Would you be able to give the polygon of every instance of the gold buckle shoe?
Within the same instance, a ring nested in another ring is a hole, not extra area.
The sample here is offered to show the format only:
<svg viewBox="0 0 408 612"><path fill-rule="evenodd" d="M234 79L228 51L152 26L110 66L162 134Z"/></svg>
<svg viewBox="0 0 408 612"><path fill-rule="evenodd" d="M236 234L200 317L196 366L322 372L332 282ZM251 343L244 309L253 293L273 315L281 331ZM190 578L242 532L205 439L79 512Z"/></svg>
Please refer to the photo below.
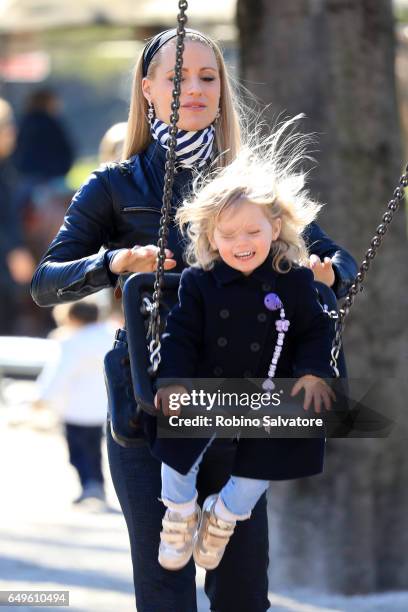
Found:
<svg viewBox="0 0 408 612"><path fill-rule="evenodd" d="M201 512L199 507L196 503L196 508L194 513L188 517L183 517L178 513L168 508L162 520L163 527L160 534L161 542L159 548L158 560L160 565L169 570L177 570L183 568L191 558L193 550L193 538L196 532L200 519Z"/></svg>
<svg viewBox="0 0 408 612"><path fill-rule="evenodd" d="M214 507L219 495L215 494L208 497L203 504L201 520L197 533L194 538L193 553L194 560L196 564L205 569L214 569L219 565L227 545L236 525L236 521L228 522L217 517L214 512Z"/></svg>

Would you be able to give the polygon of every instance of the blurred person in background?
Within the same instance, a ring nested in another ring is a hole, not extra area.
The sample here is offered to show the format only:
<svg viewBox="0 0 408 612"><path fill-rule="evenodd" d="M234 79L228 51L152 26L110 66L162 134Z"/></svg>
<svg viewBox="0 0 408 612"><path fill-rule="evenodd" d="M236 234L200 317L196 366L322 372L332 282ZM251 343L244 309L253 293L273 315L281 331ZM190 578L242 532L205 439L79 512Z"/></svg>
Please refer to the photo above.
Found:
<svg viewBox="0 0 408 612"><path fill-rule="evenodd" d="M37 263L46 247L61 225L65 213L73 194L66 181L66 176L74 161L74 152L70 137L61 117L62 102L59 96L50 87L43 87L34 91L27 97L22 115L18 123L17 140L13 159L19 174L19 181L17 195L17 205L22 222L25 243ZM53 325L50 313L46 311L41 313L33 309L31 300L22 298L24 315L24 331L25 335L44 336L49 332Z"/></svg>
<svg viewBox="0 0 408 612"><path fill-rule="evenodd" d="M43 88L35 91L27 99L24 113L20 120L14 159L20 177L18 193L18 205L21 212L27 243L35 258L39 259L44 249L61 225L66 209L72 197L72 191L68 186L65 178L74 161L74 153L70 138L61 118L62 101L51 88Z"/></svg>
<svg viewBox="0 0 408 612"><path fill-rule="evenodd" d="M37 381L36 408L49 406L59 413L63 427L68 449L70 462L77 472L82 489L81 493L73 503L78 504L91 498L105 502L104 481L102 463L101 445L106 414L107 399L104 382L103 367L103 359L106 352L111 348L114 326L108 321L99 321L99 308L97 303L84 300L72 304L55 306L53 314L58 326L50 335L59 343L59 350L56 358L46 364Z"/></svg>
<svg viewBox="0 0 408 612"><path fill-rule="evenodd" d="M11 156L14 150L16 139L16 131L13 112L11 107L5 100L0 98L0 335L12 335L19 332L19 287L30 282L35 266L33 258L23 243L21 223L21 219L18 213L16 200L17 174L11 160Z"/></svg>
<svg viewBox="0 0 408 612"><path fill-rule="evenodd" d="M99 159L100 163L113 162L120 162L126 136L127 124L126 122L121 122L113 125L107 130L101 140L99 148Z"/></svg>
<svg viewBox="0 0 408 612"><path fill-rule="evenodd" d="M69 172L74 160L74 152L69 136L60 118L61 102L56 93L48 87L36 91L29 96L26 103L25 111L20 122L15 155L15 162L18 170L23 178L31 180L35 183L63 177Z"/></svg>

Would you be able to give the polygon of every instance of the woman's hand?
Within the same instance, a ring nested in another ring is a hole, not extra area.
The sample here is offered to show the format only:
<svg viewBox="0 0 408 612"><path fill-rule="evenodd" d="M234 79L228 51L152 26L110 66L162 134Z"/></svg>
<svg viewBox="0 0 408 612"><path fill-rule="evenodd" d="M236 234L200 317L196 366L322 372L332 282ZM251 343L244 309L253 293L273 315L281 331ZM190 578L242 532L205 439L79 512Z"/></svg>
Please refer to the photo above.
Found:
<svg viewBox="0 0 408 612"><path fill-rule="evenodd" d="M335 274L332 265L332 261L330 257L325 257L323 263L320 259L316 254L311 254L309 260L309 266L312 271L314 275L314 279L325 284L331 288L335 281Z"/></svg>
<svg viewBox="0 0 408 612"><path fill-rule="evenodd" d="M324 380L313 375L305 375L296 382L291 392L292 397L298 394L301 389L304 389L305 393L304 402L303 406L304 410L308 410L313 400L315 412L320 414L321 410L321 406L322 402L327 411L331 409L331 400L335 401L336 397L334 392Z"/></svg>
<svg viewBox="0 0 408 612"><path fill-rule="evenodd" d="M171 406L170 396L173 395L180 396L181 394L188 393L188 390L184 386L180 385L169 385L169 386L161 388L158 390L154 399L154 403L155 407L158 411L162 410L163 414L166 416L180 415L180 410L179 403L175 397L178 407L174 406L176 405Z"/></svg>
<svg viewBox="0 0 408 612"><path fill-rule="evenodd" d="M158 247L154 245L140 246L135 245L132 249L121 249L114 257L110 264L110 270L115 274L142 272L152 272L156 270L157 266L157 256L159 251ZM173 268L177 265L176 261L172 258L174 254L168 249L165 250L166 258L164 264L164 269L169 270Z"/></svg>

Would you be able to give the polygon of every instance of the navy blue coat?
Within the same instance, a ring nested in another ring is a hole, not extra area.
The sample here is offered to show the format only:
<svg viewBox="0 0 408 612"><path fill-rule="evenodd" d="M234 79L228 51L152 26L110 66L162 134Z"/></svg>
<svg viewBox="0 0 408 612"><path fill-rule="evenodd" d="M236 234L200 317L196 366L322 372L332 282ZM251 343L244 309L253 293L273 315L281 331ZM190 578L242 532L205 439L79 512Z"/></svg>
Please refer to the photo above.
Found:
<svg viewBox="0 0 408 612"><path fill-rule="evenodd" d="M154 140L145 151L120 164L114 163L105 165L91 174L75 195L64 219L64 223L39 264L32 281L31 292L34 301L41 306L51 306L55 304L73 301L117 284L117 277L109 271L108 264L109 252L118 248L157 243L164 178L165 150ZM357 266L353 257L329 238L315 222L306 227L304 238L311 251L321 258L328 256L332 258L336 279L333 289L337 297L344 296L357 271ZM188 168L175 174L172 203L174 211L191 187L192 173ZM169 233L168 246L173 252L178 265L175 271L182 271L185 266L182 256L183 244L176 227L172 223ZM153 417L143 415L146 422L146 432L154 431ZM334 294L327 288L328 298Z"/></svg>
<svg viewBox="0 0 408 612"><path fill-rule="evenodd" d="M195 267L184 271L181 278L178 303L169 314L162 340L162 360L159 369L159 386L164 386L167 379L221 378L266 378L278 335L275 324L280 315L279 311L270 311L265 307L264 298L270 292L277 293L284 305L286 318L291 322L278 363L275 378L297 378L306 374L312 374L325 378L331 378L330 353L334 330L333 322L324 312L319 300L312 273L308 268L298 267L285 274L275 272L269 258L250 275L246 276L222 262L218 262L210 272ZM323 429L321 438L262 439L240 438L234 470L234 475L274 480L313 475L322 470L325 439ZM182 473L187 473L208 441L204 439L175 439L158 437L153 447L154 454L163 461ZM316 416L313 410L309 411L310 416Z"/></svg>

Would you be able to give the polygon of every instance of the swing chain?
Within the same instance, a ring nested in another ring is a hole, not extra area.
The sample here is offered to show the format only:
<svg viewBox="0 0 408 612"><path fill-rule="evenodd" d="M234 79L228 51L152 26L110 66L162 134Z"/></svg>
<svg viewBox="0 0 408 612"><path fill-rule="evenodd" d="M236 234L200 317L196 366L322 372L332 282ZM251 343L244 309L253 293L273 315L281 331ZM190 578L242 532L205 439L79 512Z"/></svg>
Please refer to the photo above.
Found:
<svg viewBox="0 0 408 612"><path fill-rule="evenodd" d="M165 252L169 229L172 193L175 168L175 154L177 130L177 123L179 119L180 96L185 32L185 27L187 20L185 13L189 3L185 0L178 1L179 12L177 19L178 26L177 30L175 72L173 85L170 122L166 156L163 199L159 231L157 264L153 295L153 302L151 306L149 326L149 336L151 340L149 345L151 368L148 369L152 375L156 372L161 360L160 353L160 306L164 275L164 264L166 257Z"/></svg>
<svg viewBox="0 0 408 612"><path fill-rule="evenodd" d="M355 296L363 290L363 282L370 266L371 260L374 259L391 222L403 199L405 194L405 189L408 185L408 164L405 169L405 173L401 176L398 187L394 190L393 197L388 203L386 212L382 215L382 223L378 226L370 244L370 248L366 251L364 259L354 280L347 293L342 306L338 312L334 311L328 312L329 317L335 320L335 336L333 340L331 352L331 359L330 363L337 378L340 376L337 364L337 362L342 344L342 335L345 324L345 320L354 302Z"/></svg>

